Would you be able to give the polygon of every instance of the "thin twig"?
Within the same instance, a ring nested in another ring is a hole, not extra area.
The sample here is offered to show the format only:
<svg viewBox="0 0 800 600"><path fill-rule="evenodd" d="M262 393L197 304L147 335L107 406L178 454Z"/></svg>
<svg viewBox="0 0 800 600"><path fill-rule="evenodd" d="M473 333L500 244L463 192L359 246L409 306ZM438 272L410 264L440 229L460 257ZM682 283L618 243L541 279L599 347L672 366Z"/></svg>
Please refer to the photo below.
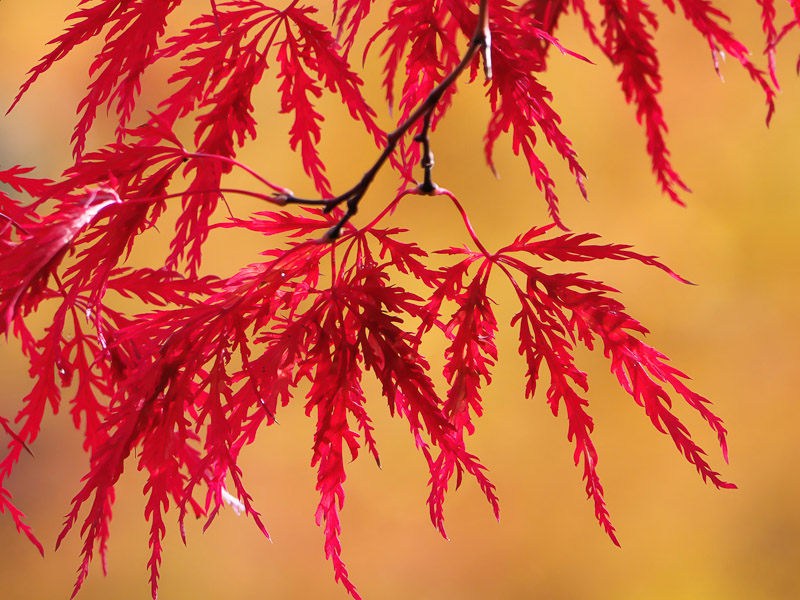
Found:
<svg viewBox="0 0 800 600"><path fill-rule="evenodd" d="M492 79L492 63L491 54L492 46L488 12L488 1L482 1L479 8L478 29L476 33L477 36L479 31L482 37L481 50L483 56L485 77L487 81Z"/></svg>

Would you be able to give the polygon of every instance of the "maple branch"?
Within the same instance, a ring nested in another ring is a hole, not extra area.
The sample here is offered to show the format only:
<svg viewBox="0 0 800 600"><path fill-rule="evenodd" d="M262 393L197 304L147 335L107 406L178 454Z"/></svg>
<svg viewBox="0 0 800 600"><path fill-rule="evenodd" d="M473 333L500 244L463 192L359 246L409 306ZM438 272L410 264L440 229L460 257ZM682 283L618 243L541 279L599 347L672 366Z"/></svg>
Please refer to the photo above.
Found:
<svg viewBox="0 0 800 600"><path fill-rule="evenodd" d="M431 181L431 170L433 166L433 156L431 152L428 137L431 116L447 89L451 86L480 50L484 59L484 68L487 79L491 78L491 35L489 29L488 0L480 0L478 22L468 48L458 65L431 91L421 105L393 131L387 134L387 145L371 168L364 174L359 182L345 193L330 199L304 199L289 195L284 199L282 193L278 197L287 204L319 205L324 207L323 212L328 213L341 204L346 202L346 211L339 221L325 233L321 240L331 242L337 239L341 234L342 229L357 212L359 204L375 177L387 160L392 155L401 139L417 121L423 118L423 131L413 139L423 144L423 155L420 164L425 172L424 180L419 186L420 192L427 194L434 193L438 186Z"/></svg>

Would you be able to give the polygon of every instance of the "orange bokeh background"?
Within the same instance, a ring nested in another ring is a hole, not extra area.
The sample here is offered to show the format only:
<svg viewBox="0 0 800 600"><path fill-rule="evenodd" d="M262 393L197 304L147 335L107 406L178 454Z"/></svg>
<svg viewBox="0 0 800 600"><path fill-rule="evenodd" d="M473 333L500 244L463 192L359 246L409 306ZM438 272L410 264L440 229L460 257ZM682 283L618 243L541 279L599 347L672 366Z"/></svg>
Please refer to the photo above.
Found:
<svg viewBox="0 0 800 600"><path fill-rule="evenodd" d="M618 288L629 311L653 331L647 339L693 378L694 390L710 398L730 431L730 465L725 465L705 425L681 405L677 409L719 470L740 489L721 492L707 486L616 384L601 353L578 353L590 377L590 412L595 417L600 474L623 548L615 548L596 524L572 458L564 417L552 418L541 392L532 401L524 398L523 363L517 355L508 286L499 281L491 291L498 305L500 359L471 448L488 467L501 499L501 522L496 524L476 485L469 481L448 499L448 542L441 539L427 520L426 468L403 423L391 420L375 385L368 392L384 469L367 459L349 464L342 542L350 574L366 599L537 598L552 600L792 599L800 597L800 502L797 379L800 331L796 316L800 294L798 227L800 220L800 81L793 69L800 46L791 36L780 50L778 111L768 129L762 92L731 59L723 66L724 84L715 76L706 43L681 18L659 9L663 23L656 36L665 74L663 100L675 166L692 190L686 210L673 204L657 190L644 149L644 135L615 81L616 73L586 42L575 17L566 18L557 33L565 47L587 54L594 66L555 53L543 81L555 94L554 104L588 174L589 203L583 202L564 165L542 144L541 149L559 186L564 220L575 232L594 231L609 242L634 244L638 251L656 255L698 286L686 286L638 264L583 264L576 267ZM204 535L200 523L189 523L186 549L173 526L166 535L160 598L345 598L323 556L323 535L314 523L315 473L309 466L313 427L298 398L243 456L244 479L275 541L270 545L249 521L226 510ZM0 519L0 596L10 599L68 597L79 561L80 540L72 534L57 553L51 550L86 464L68 415L48 416L32 457L26 456L8 485L47 549L43 560L6 517ZM546 222L544 203L524 165L502 141L498 145L499 182L483 163L482 137L489 114L480 84L463 85L451 112L433 136L436 181L460 196L487 247L499 247L533 224ZM38 165L37 174L54 177L69 164L69 138L94 43L46 74L12 113L0 119L0 165ZM96 563L78 598L147 598L147 526L143 518L142 476L132 462L118 489L107 579ZM0 3L0 106L5 110L47 41L59 34L73 1ZM286 141L289 119L276 115L275 82L266 81L255 98L261 132L240 158L270 178L302 193L312 191ZM375 156L375 149L335 98L326 98L322 151L336 190L353 184ZM467 241L451 206L435 198L410 198L391 221L409 229L423 248L434 249ZM0 414L11 417L31 385L18 347L13 340L0 348ZM256 257L263 239L217 236L208 247L206 268L224 276ZM738 2L726 8L758 64L765 65L756 2ZM366 94L389 127L380 87L380 62L374 52L365 65ZM396 181L383 173L365 200L363 220L392 197ZM142 105L156 98L169 72L165 66L149 77ZM235 200L231 208L240 217L260 207ZM150 254L155 261L165 241L154 239ZM185 15L208 4L197 0L182 8ZM375 29L383 17L375 15L364 27ZM90 139L90 146L106 141L102 133Z"/></svg>

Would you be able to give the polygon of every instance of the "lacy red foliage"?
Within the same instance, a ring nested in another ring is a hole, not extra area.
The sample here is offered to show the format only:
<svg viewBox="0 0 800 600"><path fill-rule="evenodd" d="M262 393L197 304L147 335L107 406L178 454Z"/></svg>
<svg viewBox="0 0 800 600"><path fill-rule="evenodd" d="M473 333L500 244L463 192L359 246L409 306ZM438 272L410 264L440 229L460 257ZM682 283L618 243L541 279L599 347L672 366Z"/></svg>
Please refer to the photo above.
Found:
<svg viewBox="0 0 800 600"><path fill-rule="evenodd" d="M671 409L680 397L714 430L727 461L726 431L705 398L686 387L686 376L642 340L647 331L614 296L616 290L565 265L599 260L636 261L684 281L659 261L622 245L600 244L595 235L564 233L554 181L537 151L537 133L563 158L584 196L584 173L540 75L547 70L550 47L581 60L554 37L557 25L571 9L600 53L619 67L619 83L644 130L655 178L667 196L679 203L686 187L669 160L664 113L658 100L663 81L653 37L658 13L644 0L527 0L393 0L378 30L365 38L364 59L383 61L386 99L398 107L397 128L388 134L380 130L349 59L367 17L378 9L371 0L333 2L334 26L308 4L269 5L251 0L214 1L181 33L165 39L169 19L181 1L81 2L68 27L22 85L16 104L37 78L80 45L101 37L72 140L75 163L56 182L33 177L20 166L0 170L0 181L14 190L0 193L0 331L19 339L34 383L13 422L0 416L9 451L0 463L0 510L42 551L5 485L22 452L37 440L43 415L67 402L74 426L82 432L90 465L57 543L79 522L84 544L75 593L80 588L95 552L105 558L116 483L132 460L147 474L145 518L150 524L150 582L155 599L167 510L176 507L181 533L187 513L212 521L226 503L246 513L268 534L241 479L238 455L305 388L307 415L317 419L312 455L320 498L316 515L336 577L353 597L359 597L342 559L340 513L344 503L345 464L363 447L381 464L361 381L369 370L380 384L391 414L405 420L431 472L428 503L433 524L444 535L443 501L452 481L457 488L465 473L476 480L497 516L499 503L484 466L467 448L498 356L495 341L498 324L488 290L491 279L509 280L518 301L512 321L527 368L525 394L533 398L543 372L549 382L545 394L552 413L566 412L567 430L599 523L617 544L598 474L586 374L576 365L575 350L580 343L591 350L598 339L621 386L703 477L719 488L728 488ZM484 148L490 167L495 144L509 131L513 151L524 156L554 222L530 228L505 247L492 252L480 242L458 198L432 181L431 133L446 114L459 85L483 79L491 112ZM321 198L304 200L236 160L237 149L258 134L252 91L264 77L277 78L281 112L291 115L289 140ZM751 64L748 51L726 27L727 16L709 0L679 0L685 19L707 40L715 61L722 53L735 57L765 93L768 119L775 107L775 45L800 23L800 3L790 0L788 23L778 23L773 0L759 0L769 74ZM318 147L324 118L316 103L324 93L335 93L376 142L380 155L358 184L334 197ZM411 194L434 194L454 204L472 244L438 251L436 262L405 230L385 223L400 201ZM264 260L219 276L199 276L205 241L218 226L263 235ZM129 128L144 73L159 61L178 59L170 93L140 127ZM125 264L142 234L156 227L169 231L162 214L178 198L182 207L164 263L140 269ZM376 173L388 162L401 179L401 191L371 223L354 217ZM118 117L117 137L107 145L87 151L87 135L103 107ZM220 199L234 206L238 194L288 208L229 219L217 209ZM422 348L424 338L445 336L444 372L436 385ZM250 174L259 189L228 189L223 181L234 168ZM31 329L28 317L45 303L54 315L43 332ZM174 134L176 122L194 122L193 150ZM147 308L137 315L121 311L119 298L135 298ZM411 278L427 293L413 293L400 284Z"/></svg>

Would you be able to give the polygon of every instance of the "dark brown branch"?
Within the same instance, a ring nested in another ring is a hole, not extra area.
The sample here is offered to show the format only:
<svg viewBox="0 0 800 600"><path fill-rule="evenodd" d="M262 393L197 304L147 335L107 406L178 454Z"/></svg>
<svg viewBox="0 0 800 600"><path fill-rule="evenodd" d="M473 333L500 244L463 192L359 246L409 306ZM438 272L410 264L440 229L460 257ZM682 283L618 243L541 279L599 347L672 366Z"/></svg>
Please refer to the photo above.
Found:
<svg viewBox="0 0 800 600"><path fill-rule="evenodd" d="M433 159L428 138L431 116L446 91L472 61L479 50L482 54L487 79L491 78L491 39L488 14L488 0L480 0L478 22L468 48L458 65L434 88L412 114L393 131L387 134L387 145L371 168L366 172L358 183L345 193L327 200L297 198L291 195L281 199L287 204L322 205L327 214L342 203L346 203L346 210L339 222L328 230L322 239L326 241L333 241L339 237L344 226L357 211L360 202L377 174L395 150L398 143L414 124L424 118L423 130L414 140L423 144L423 154L421 165L425 173L425 179L420 185L420 191L424 193L433 193L438 187L431 181L431 170L433 166Z"/></svg>

